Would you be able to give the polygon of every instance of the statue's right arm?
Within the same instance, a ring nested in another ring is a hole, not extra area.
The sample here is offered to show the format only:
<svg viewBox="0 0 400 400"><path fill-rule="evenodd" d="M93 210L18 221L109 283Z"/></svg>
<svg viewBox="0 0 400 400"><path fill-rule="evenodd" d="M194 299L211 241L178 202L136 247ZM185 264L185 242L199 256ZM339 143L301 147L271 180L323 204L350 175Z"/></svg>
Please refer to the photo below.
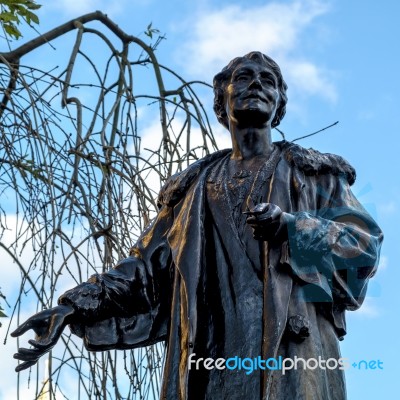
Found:
<svg viewBox="0 0 400 400"><path fill-rule="evenodd" d="M128 317L134 314L146 313L162 301L162 297L169 280L170 251L167 241L167 235L172 223L172 209L168 207L163 207L154 222L144 231L136 244L132 249L129 257L121 261L112 269L104 273L94 275L87 281L68 291L61 296L56 307L42 311L31 317L16 329L11 335L16 338L31 329L35 332L36 336L35 340L29 340L32 349L20 348L13 358L24 361L15 368L17 372L30 367L36 363L39 358L54 347L62 333L65 326L69 324L91 322L112 317Z"/></svg>

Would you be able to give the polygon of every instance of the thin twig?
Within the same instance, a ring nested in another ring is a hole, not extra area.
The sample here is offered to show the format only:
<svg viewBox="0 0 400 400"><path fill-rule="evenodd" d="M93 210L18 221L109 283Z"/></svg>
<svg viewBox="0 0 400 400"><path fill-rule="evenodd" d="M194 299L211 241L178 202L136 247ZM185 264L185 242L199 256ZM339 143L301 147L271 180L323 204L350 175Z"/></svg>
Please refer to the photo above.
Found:
<svg viewBox="0 0 400 400"><path fill-rule="evenodd" d="M299 140L309 137L310 137L317 134L334 126L338 124L339 122L338 120L330 125L319 130L310 134L297 138L291 141L292 143Z"/></svg>

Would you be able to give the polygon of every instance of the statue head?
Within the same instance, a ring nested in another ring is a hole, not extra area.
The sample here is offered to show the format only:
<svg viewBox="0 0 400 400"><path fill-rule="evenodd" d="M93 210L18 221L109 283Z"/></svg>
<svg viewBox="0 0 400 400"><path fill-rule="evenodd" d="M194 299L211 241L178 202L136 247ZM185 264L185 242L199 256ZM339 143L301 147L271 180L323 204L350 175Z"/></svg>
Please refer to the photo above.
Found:
<svg viewBox="0 0 400 400"><path fill-rule="evenodd" d="M229 127L228 118L226 110L225 95L226 87L230 82L233 71L242 63L250 60L261 65L268 67L275 75L277 79L280 98L279 104L276 111L274 119L272 120L271 127L277 127L284 116L286 111L287 95L286 96L287 85L284 80L280 69L277 63L269 57L260 52L251 52L242 57L238 57L234 59L215 76L213 81L214 93L214 110L218 119L218 121L228 129Z"/></svg>

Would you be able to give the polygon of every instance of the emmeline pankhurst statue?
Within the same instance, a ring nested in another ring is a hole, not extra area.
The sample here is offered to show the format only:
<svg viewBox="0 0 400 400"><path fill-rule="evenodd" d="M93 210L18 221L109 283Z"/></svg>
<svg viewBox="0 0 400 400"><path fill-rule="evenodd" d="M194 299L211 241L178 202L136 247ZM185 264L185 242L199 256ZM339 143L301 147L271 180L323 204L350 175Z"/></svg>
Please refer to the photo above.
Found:
<svg viewBox="0 0 400 400"><path fill-rule="evenodd" d="M342 400L346 398L342 363L338 343L345 334L345 310L356 310L365 298L368 280L375 273L382 236L380 229L349 190L355 179L355 170L341 157L306 149L289 142L271 142L271 129L279 124L285 113L287 87L277 63L257 51L235 59L214 78L215 111L220 122L230 131L233 149L216 152L194 163L184 171L170 178L159 193L159 215L143 233L128 257L107 273L92 276L88 281L61 295L58 306L35 314L13 332L16 337L33 328L37 339L29 341L33 349L20 348L15 358L23 361L16 370L28 368L53 347L67 324L82 339L89 350L126 349L167 341L167 351L161 399L201 399ZM292 363L297 358L297 369Z"/></svg>

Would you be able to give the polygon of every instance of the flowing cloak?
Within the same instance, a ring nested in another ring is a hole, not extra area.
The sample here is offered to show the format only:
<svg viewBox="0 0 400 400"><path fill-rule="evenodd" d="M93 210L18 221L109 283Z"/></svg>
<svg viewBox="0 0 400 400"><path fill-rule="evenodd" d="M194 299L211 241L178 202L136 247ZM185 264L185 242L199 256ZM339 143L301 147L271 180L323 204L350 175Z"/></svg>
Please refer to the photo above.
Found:
<svg viewBox="0 0 400 400"><path fill-rule="evenodd" d="M216 152L200 160L168 180L159 195L160 210L155 220L143 233L127 258L110 271L97 275L61 296L58 303L73 305L79 321L71 326L72 331L82 338L88 350L128 349L166 341L167 351L161 399L205 399L342 400L346 398L343 370L346 366L340 359L338 342L346 333L345 310L356 310L365 298L368 279L375 274L383 234L374 221L351 193L350 186L355 181L355 171L343 158L279 141L275 146L279 155L261 188L261 196L257 201L274 203L293 217L287 227L288 233L282 240L256 241L242 213L245 202L252 190L245 182L255 182L251 171L239 171L234 177L228 174L229 150ZM228 360L225 369L201 363L207 358ZM278 361L289 357L298 361L297 368L284 370ZM260 360L269 360L267 364L259 364Z"/></svg>

